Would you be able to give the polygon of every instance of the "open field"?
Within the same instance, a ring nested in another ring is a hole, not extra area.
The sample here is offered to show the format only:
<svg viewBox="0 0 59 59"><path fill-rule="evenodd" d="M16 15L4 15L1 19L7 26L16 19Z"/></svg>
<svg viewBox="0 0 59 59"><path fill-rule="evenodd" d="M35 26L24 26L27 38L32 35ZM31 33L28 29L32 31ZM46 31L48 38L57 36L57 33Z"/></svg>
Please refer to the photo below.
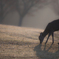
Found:
<svg viewBox="0 0 59 59"><path fill-rule="evenodd" d="M45 43L47 36L45 38L44 43L43 41L42 45L40 45L40 41L39 41L38 37L40 34L40 32L44 31L40 29L28 28L23 27L11 26L7 25L9 26L5 25L1 25L0 23L0 59L59 59L59 45L57 44L59 41L59 32L57 32L59 31L55 32L55 38L54 36L55 40L53 45L51 45L52 41L51 39L53 38L50 37L46 45L45 44Z"/></svg>

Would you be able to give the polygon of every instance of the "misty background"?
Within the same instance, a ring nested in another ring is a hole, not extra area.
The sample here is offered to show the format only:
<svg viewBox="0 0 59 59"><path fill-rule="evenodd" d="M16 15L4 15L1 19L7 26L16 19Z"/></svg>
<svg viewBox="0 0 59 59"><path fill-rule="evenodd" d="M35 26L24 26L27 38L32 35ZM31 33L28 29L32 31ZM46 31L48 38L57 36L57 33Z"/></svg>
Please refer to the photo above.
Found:
<svg viewBox="0 0 59 59"><path fill-rule="evenodd" d="M12 25L16 26L27 27L37 28L41 29L45 29L46 25L50 22L59 18L59 0L0 0L0 24Z"/></svg>

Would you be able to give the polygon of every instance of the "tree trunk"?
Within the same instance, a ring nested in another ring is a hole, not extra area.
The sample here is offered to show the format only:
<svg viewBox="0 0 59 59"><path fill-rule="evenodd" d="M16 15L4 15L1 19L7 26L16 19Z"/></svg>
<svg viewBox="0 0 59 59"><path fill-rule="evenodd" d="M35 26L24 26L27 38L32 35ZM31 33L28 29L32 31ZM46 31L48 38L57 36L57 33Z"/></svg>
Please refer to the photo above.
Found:
<svg viewBox="0 0 59 59"><path fill-rule="evenodd" d="M22 25L23 17L20 17L19 24L20 27Z"/></svg>

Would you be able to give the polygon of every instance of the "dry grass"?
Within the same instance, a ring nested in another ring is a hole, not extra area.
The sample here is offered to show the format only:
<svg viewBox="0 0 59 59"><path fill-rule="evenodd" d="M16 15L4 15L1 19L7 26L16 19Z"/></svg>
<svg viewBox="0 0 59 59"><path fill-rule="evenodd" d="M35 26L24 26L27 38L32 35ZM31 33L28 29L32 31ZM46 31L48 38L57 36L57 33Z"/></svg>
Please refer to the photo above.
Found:
<svg viewBox="0 0 59 59"><path fill-rule="evenodd" d="M55 32L55 42L52 46L51 44L51 40L52 41L50 36L50 38L47 44L46 45L44 44L46 39L46 37L42 45L39 44L39 42L38 37L40 32L44 30L36 29L29 28L19 27L11 26L1 25L0 23L0 59L59 59L59 45L57 44L59 40L58 41L59 37L59 33L57 32Z"/></svg>

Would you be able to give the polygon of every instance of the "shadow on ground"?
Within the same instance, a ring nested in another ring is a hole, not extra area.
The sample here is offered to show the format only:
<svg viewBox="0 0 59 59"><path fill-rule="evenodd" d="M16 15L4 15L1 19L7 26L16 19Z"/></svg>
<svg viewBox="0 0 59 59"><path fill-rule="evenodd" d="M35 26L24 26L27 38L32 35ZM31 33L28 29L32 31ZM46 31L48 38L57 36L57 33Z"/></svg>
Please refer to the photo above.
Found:
<svg viewBox="0 0 59 59"><path fill-rule="evenodd" d="M55 44L51 45L53 44L50 45L49 44L47 45L39 45L41 44L37 45L34 49L35 52L36 50L36 54L38 58L39 56L39 59L59 59L59 45L56 46ZM49 47L47 46L49 45Z"/></svg>

